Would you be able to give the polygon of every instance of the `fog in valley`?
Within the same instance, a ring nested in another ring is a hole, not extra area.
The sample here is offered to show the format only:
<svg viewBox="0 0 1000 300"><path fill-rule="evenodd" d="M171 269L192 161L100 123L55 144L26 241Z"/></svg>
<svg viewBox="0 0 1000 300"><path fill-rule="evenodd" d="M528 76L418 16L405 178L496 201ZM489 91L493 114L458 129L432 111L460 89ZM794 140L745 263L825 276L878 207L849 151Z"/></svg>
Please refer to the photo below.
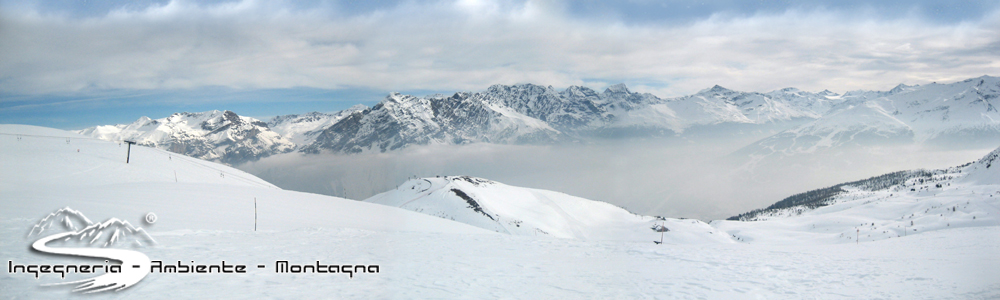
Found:
<svg viewBox="0 0 1000 300"><path fill-rule="evenodd" d="M771 204L793 194L900 170L944 168L973 161L993 149L957 150L932 149L913 146L859 147L785 157L769 157L755 160L730 154L747 144L745 140L693 140L666 138L642 140L606 140L585 144L544 146L484 144L412 146L401 150L384 153L342 154L314 154L288 153L245 164L238 167L285 189L316 193L360 200L394 188L411 177L428 177L451 175L468 175L489 179L510 185L551 190L618 205L638 214L707 220L722 219Z"/></svg>

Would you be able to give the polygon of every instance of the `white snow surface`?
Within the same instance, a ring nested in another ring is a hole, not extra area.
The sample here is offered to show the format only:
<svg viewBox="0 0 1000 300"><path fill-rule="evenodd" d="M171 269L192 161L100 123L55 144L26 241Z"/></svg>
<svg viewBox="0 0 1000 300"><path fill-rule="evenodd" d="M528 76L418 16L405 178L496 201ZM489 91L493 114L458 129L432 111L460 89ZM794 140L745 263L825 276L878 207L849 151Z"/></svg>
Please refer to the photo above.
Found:
<svg viewBox="0 0 1000 300"><path fill-rule="evenodd" d="M317 136L325 129L335 124L344 118L354 113L361 112L368 108L366 105L358 104L347 109L330 114L314 112L296 115L289 115L277 116L268 122L269 128L290 141L295 145L307 145L315 142Z"/></svg>
<svg viewBox="0 0 1000 300"><path fill-rule="evenodd" d="M799 153L812 153L820 150L859 145L867 146L904 143L933 144L956 146L956 140L965 143L976 142L991 146L1000 143L1000 77L983 76L949 84L934 83L914 86L900 85L888 92L855 91L837 98L844 101L832 105L828 112L812 122L778 133L747 146L739 153L751 153L755 156L776 154L781 155L793 155Z"/></svg>
<svg viewBox="0 0 1000 300"><path fill-rule="evenodd" d="M670 235L690 233L668 222L663 244L653 244L661 235L646 228L632 233L631 226L658 223L606 204L554 192L513 187L495 183L475 185L462 178L428 179L437 191L406 192L407 187L424 179L414 179L383 195L396 206L413 209L400 201L407 192L426 208L438 206L458 214L450 188L460 188L493 214L537 228L549 225L553 232L572 232L569 227L612 235L623 224L625 240L586 235L567 238L505 234L394 207L312 194L285 191L239 170L147 147L132 147L130 164L124 164L125 147L59 130L19 125L0 125L0 258L19 264L75 264L96 262L58 256L40 255L29 250L31 227L53 212L68 206L96 222L118 218L145 229L157 242L137 249L154 260L249 265L246 274L151 274L129 289L90 295L86 298L349 298L353 299L480 298L773 299L997 299L1000 295L1000 184L998 150L937 182L951 183L940 189L931 184L913 183L915 191L906 190L851 194L833 205L758 222L714 221L696 228L724 233L725 239L674 238ZM71 273L64 279L52 274L34 275L0 271L0 297L7 299L68 298L85 297L64 286L39 286L91 277ZM275 274L273 267L276 260L287 260L294 264L379 264L379 274ZM141 220L150 211L159 217L152 225ZM906 236L896 236L912 220L914 224ZM561 208L567 215L554 217L548 211ZM606 223L589 223L579 220L588 216ZM841 235L861 235L860 242ZM254 228L255 197L257 216L256 232ZM670 222L701 222L675 219Z"/></svg>
<svg viewBox="0 0 1000 300"><path fill-rule="evenodd" d="M664 242L676 244L719 243L733 242L727 236L698 220L667 219L663 221L653 217L637 215L608 203L590 200L553 191L516 187L480 178L464 176L448 176L437 178L421 178L408 180L394 190L376 195L363 201L398 207L457 221L490 230L513 235L544 236L592 240L616 240L649 242L650 238L658 234L653 231L655 226L664 226L671 230L669 235L665 235Z"/></svg>
<svg viewBox="0 0 1000 300"><path fill-rule="evenodd" d="M689 96L661 99L651 94L632 92L623 84L616 84L599 93L586 87L571 86L562 91L533 84L495 85L482 92L459 92L450 96L436 95L421 97L392 93L372 108L359 105L332 114L318 113L278 116L266 123L227 111L211 111L199 113L177 113L162 119L141 118L130 124L98 126L81 130L83 134L112 141L135 140L142 144L232 165L254 161L267 156L295 151L310 153L332 152L337 153L385 152L416 145L488 143L499 144L555 144L585 142L594 139L628 137L650 138L673 135L688 138L740 135L745 138L762 139L743 148L738 154L749 154L754 163L767 156L785 156L851 147L909 144L961 149L980 149L1000 143L1000 77L982 76L948 84L900 85L889 91L853 91L842 95L827 91L815 93L787 88L764 93L734 91L717 85Z"/></svg>
<svg viewBox="0 0 1000 300"><path fill-rule="evenodd" d="M132 146L129 161L126 165L126 146L54 129L22 125L0 125L0 133L16 133L2 136L0 158L0 189L2 195L4 218L39 218L67 206L83 213L97 223L113 217L141 224L145 213L154 212L159 219L152 228L159 232L175 230L253 230L255 197L258 204L258 230L287 230L328 226L361 229L469 233L486 232L477 228L393 208L334 197L283 190L254 176L234 168L149 147Z"/></svg>
<svg viewBox="0 0 1000 300"><path fill-rule="evenodd" d="M683 127L689 127L695 125L708 125L724 123L764 124L801 118L817 119L828 110L831 100L824 94L816 94L803 92L793 88L788 88L764 94L760 93L749 93L734 91L719 86L715 86L692 95L668 100L667 104L674 111L685 119Z"/></svg>
<svg viewBox="0 0 1000 300"><path fill-rule="evenodd" d="M272 154L292 151L295 145L287 139L268 128L266 124L254 118L239 116L233 112L213 110L199 113L176 113L166 118L154 119L144 116L129 124L107 125L93 127L80 130L79 134L114 142L133 141L141 145L150 146L168 150L178 153L189 153L201 159L229 162L236 160L235 156L263 157Z"/></svg>

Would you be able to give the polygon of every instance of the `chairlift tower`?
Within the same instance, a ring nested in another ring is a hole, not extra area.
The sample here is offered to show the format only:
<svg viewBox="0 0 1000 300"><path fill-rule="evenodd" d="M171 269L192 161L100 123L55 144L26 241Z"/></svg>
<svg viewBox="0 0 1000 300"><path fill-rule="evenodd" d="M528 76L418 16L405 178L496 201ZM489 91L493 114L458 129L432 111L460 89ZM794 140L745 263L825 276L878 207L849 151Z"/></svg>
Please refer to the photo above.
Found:
<svg viewBox="0 0 1000 300"><path fill-rule="evenodd" d="M130 149L131 145L136 143L135 141L125 140L127 141L123 141L128 144L127 157L126 163L128 164L130 160Z"/></svg>

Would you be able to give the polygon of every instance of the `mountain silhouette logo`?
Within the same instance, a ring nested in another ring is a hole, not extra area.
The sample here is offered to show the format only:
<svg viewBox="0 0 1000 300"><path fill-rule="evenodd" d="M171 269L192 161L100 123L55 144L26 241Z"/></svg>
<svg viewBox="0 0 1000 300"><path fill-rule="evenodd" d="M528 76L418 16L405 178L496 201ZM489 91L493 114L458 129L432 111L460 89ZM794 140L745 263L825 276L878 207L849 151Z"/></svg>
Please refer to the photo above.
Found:
<svg viewBox="0 0 1000 300"><path fill-rule="evenodd" d="M103 259L122 262L110 271L105 268L105 274L87 279L61 283L47 284L45 286L78 284L73 292L93 293L113 290L120 291L136 284L144 278L150 268L151 260L144 254L135 250L120 249L127 247L141 247L157 243L144 229L135 227L128 222L113 217L99 224L91 221L79 211L66 207L50 214L34 225L27 237L41 237L31 244L31 248L39 252L56 255L74 256Z"/></svg>

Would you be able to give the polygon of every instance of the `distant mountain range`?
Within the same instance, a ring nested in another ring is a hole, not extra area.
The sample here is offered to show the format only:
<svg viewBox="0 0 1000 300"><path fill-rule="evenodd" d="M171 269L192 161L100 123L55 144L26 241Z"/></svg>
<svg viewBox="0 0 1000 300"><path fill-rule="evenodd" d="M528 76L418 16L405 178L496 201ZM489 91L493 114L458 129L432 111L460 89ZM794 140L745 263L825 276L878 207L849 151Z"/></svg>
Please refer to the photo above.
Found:
<svg viewBox="0 0 1000 300"><path fill-rule="evenodd" d="M253 118L240 116L230 111L211 111L199 113L176 113L166 118L154 119L143 117L130 124L98 126L81 130L81 134L112 141L132 140L141 145L154 147L203 159L233 164L254 160L275 154L289 152L295 150L295 144L269 128L268 124Z"/></svg>
<svg viewBox="0 0 1000 300"><path fill-rule="evenodd" d="M820 151L832 148L884 144L911 144L916 143L931 146L960 148L969 147L996 147L1000 142L1000 78L985 76L950 84L940 84L934 83L922 86L912 86L900 85L887 92L848 92L821 117L804 125L789 129L749 145L737 152L754 156L781 155L790 155Z"/></svg>
<svg viewBox="0 0 1000 300"><path fill-rule="evenodd" d="M777 132L745 147L736 153L749 156L792 155L843 146L891 143L920 143L944 145L980 144L992 147L1000 143L1000 78L983 76L954 83L917 86L900 85L889 91L853 91L841 95L828 91L813 93L790 88L764 93L735 91L716 86L688 96L663 99L647 93L632 92L623 84L614 85L599 93L586 87L573 86L561 91L533 84L495 85L482 92L418 97L393 93L371 108L360 105L339 112L276 116L267 123L227 111L179 113L157 120L144 117L130 124L98 126L81 130L82 134L113 141L134 140L140 144L233 165L277 154L296 151L307 153L342 153L387 152L414 145L487 143L504 144L558 144L610 138L663 136L674 137L737 134L762 128Z"/></svg>

